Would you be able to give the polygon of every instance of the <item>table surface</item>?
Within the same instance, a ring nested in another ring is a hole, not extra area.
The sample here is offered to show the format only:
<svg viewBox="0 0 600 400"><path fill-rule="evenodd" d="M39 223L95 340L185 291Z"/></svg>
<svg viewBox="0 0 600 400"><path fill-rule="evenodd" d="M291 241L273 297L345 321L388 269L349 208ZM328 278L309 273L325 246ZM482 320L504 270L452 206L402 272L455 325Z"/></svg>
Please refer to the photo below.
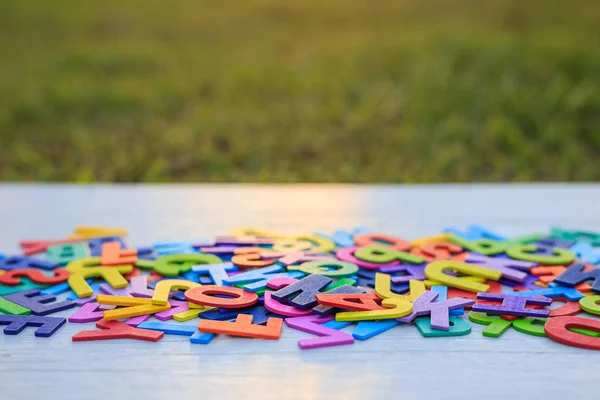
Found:
<svg viewBox="0 0 600 400"><path fill-rule="evenodd" d="M72 343L71 336L80 330L96 328L91 324L68 324L50 338L35 338L32 327L15 336L0 335L0 399L128 399L199 398L329 399L374 398L461 398L506 399L510 397L535 399L586 398L595 393L600 373L593 360L598 360L597 352L564 346L549 339L526 335L510 329L498 340L481 336L482 325L474 324L471 335L453 338L423 338L413 326L400 326L367 341L357 341L353 345L301 351L296 344L299 339L312 336L286 327L279 342L217 336L209 345L191 344L187 337L167 335L157 343L124 340ZM285 232L329 231L361 225L412 239L438 233L445 227L478 223L510 236L547 231L551 225L600 231L600 184L441 185L407 186L336 185L34 185L0 184L0 251L10 254L17 252L18 239L63 238L76 225L97 225L129 228L129 243L137 247L159 241L207 238L244 226L264 227Z"/></svg>

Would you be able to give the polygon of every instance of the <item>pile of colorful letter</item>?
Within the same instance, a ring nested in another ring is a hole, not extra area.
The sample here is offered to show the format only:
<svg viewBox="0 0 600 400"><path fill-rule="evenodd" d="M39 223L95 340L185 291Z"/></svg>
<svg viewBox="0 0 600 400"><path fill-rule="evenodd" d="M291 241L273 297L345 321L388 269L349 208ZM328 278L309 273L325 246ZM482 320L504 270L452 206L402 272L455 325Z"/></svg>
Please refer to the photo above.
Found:
<svg viewBox="0 0 600 400"><path fill-rule="evenodd" d="M73 324L95 322L98 329L84 329L72 336L73 342L118 339L157 341L166 335L188 335L192 343L208 344L216 334L276 340L281 337L284 322L286 327L315 335L297 342L301 349L352 344L356 340L366 340L403 324L418 330L423 337L443 337L469 335L473 324L483 324L483 336L498 338L511 327L525 334L545 337L569 346L600 350L600 260L600 233L552 228L549 233L508 238L475 224L464 231L448 227L442 234L412 240L359 228L349 231L292 235L252 228L236 230L229 235L203 241L157 243L148 247L128 248L125 229L77 226L73 234L64 239L20 241L23 254L12 256L0 254L0 322L6 335L20 334L28 325L36 328L35 336L50 337L68 323ZM353 324L352 334L340 330Z"/></svg>

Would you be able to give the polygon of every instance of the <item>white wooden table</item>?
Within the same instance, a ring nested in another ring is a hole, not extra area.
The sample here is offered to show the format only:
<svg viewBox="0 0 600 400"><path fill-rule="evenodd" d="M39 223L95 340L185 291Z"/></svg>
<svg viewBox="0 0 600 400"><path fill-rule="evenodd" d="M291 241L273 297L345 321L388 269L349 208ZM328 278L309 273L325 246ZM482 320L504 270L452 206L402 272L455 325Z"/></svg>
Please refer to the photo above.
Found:
<svg viewBox="0 0 600 400"><path fill-rule="evenodd" d="M35 338L31 327L15 337L0 334L0 399L12 400L73 399L221 399L232 398L297 399L413 399L432 398L531 399L592 398L598 394L598 352L564 346L549 339L529 336L510 329L499 340L481 336L482 325L474 324L471 335L453 338L423 338L413 326L401 326L371 339L346 346L303 351L297 347L297 339L312 336L285 327L280 341L266 341L218 336L208 345L191 344L187 337L167 335L157 343L124 340L72 343L71 336L80 330L96 328L91 324L68 324L50 338ZM377 186L287 185L93 186L0 184L0 251L15 253L18 239L62 238L76 225L99 225L129 228L129 243L137 247L158 241L205 238L242 226L264 227L287 232L329 231L363 225L411 239L438 233L446 226L464 227L470 223L478 223L510 236L547 231L551 225L600 231L600 188L599 184Z"/></svg>

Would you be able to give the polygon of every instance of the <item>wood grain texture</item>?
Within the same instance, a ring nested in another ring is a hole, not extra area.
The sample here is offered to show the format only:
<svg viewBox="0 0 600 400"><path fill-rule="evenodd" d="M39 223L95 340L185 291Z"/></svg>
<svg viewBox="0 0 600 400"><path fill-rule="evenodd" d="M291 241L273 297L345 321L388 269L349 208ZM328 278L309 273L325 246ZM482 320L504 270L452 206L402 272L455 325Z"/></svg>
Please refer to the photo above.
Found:
<svg viewBox="0 0 600 400"><path fill-rule="evenodd" d="M190 344L187 338L168 335L156 344L126 340L80 343L71 342L71 336L82 329L95 329L92 324L69 324L50 338L35 338L31 327L16 336L0 335L0 399L189 399L262 398L266 399L437 398L459 399L477 397L488 399L526 398L535 399L586 398L594 394L600 374L596 366L599 353L560 345L547 338L532 337L510 329L499 340L480 336L483 326L474 324L471 335L454 338L423 338L413 326L400 326L372 339L349 346L303 351L298 348L297 339L311 336L285 327L281 341L264 341L219 336L209 345ZM0 184L0 251L16 253L18 239L62 238L76 225L87 224L126 227L130 232L130 244L139 246L162 240L205 238L242 226L261 226L288 232L328 231L360 225L410 238L438 233L444 227L479 223L511 236L546 231L552 225L600 231L600 185L509 185L359 186L280 185L116 186L23 185Z"/></svg>

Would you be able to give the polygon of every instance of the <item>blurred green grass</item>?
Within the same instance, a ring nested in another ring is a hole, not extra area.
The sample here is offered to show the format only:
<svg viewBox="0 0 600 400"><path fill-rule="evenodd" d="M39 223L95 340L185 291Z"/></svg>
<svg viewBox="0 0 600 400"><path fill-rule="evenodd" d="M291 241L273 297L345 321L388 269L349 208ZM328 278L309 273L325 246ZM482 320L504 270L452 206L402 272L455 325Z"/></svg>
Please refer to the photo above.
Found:
<svg viewBox="0 0 600 400"><path fill-rule="evenodd" d="M3 0L0 5L0 180L93 181L426 182L600 180L600 3L596 0L417 0L306 0L208 1L172 0L84 1Z"/></svg>

